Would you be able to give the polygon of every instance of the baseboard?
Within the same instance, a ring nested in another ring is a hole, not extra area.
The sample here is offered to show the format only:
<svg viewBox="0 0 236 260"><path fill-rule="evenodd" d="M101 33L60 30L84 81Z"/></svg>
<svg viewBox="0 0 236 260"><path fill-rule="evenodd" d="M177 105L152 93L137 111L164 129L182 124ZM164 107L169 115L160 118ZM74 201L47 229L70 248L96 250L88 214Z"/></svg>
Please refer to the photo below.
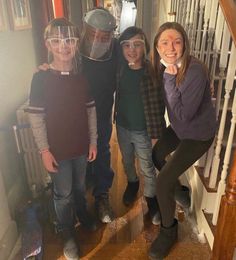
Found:
<svg viewBox="0 0 236 260"><path fill-rule="evenodd" d="M24 193L23 189L24 187L19 177L14 183L14 184L9 191L7 195L8 204L11 215L11 216L14 220L15 216L15 212L17 208L22 200Z"/></svg>
<svg viewBox="0 0 236 260"><path fill-rule="evenodd" d="M204 214L203 209L207 209L205 208L210 206L209 205L210 203L208 203L211 199L211 205L215 205L212 202L212 198L213 194L211 193L207 193L207 191L204 186L195 168L196 167L192 167L185 173L186 179L187 179L192 191L192 205L191 207L194 212L194 214L196 217L198 231L200 234L204 233L206 237L210 247L212 250L214 240L214 236L212 231ZM208 208L211 212L212 208Z"/></svg>
<svg viewBox="0 0 236 260"><path fill-rule="evenodd" d="M0 246L1 244L0 251L0 259L8 259L14 247L18 237L17 227L15 221L10 221L9 225L5 233L0 241Z"/></svg>

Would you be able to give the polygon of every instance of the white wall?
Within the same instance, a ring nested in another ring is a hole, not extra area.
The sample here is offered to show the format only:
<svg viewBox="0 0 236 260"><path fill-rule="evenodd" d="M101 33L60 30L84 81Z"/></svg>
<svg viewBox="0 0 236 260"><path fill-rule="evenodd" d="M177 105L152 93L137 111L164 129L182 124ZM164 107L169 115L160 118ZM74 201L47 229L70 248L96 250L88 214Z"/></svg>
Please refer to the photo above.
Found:
<svg viewBox="0 0 236 260"><path fill-rule="evenodd" d="M152 13L151 32L151 43L153 43L154 38L159 26L168 21L168 12L170 11L170 7L171 1L169 0L152 0Z"/></svg>
<svg viewBox="0 0 236 260"><path fill-rule="evenodd" d="M169 0L138 0L137 3L137 18L136 25L144 30L145 33L149 41L152 50L153 40L158 29L160 25L168 21L168 12L170 11L170 7L171 1Z"/></svg>

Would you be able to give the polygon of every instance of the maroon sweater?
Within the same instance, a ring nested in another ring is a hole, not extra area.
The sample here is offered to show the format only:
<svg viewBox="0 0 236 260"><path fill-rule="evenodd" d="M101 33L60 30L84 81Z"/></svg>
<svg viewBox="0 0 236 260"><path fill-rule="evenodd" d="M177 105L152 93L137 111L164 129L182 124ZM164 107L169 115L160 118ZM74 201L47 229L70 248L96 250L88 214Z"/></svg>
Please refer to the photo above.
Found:
<svg viewBox="0 0 236 260"><path fill-rule="evenodd" d="M81 75L63 75L50 70L46 71L40 71L34 75L31 83L30 104L29 113L45 113L46 117L46 125L48 141L51 151L57 161L71 159L84 154L87 154L89 143L87 110L86 103L92 101L87 92L88 86L86 79Z"/></svg>

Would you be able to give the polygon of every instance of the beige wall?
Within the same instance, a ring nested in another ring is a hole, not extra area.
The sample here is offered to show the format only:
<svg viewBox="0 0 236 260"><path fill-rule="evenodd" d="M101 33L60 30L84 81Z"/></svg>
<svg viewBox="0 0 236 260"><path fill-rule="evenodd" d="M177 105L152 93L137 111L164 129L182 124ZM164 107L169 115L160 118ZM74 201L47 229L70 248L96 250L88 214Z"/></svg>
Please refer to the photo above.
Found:
<svg viewBox="0 0 236 260"><path fill-rule="evenodd" d="M15 123L15 110L27 99L32 74L35 69L35 57L33 45L32 32L31 30L17 31L10 30L6 8L4 4L3 10L6 26L5 30L0 32L0 185L0 203L1 207L0 222L0 245L4 245L4 247L1 246L0 255L0 259L6 259L15 243L17 236L16 225L14 221L14 210L22 194L22 179L23 169L20 158L16 151L16 147L13 135L12 127Z"/></svg>
<svg viewBox="0 0 236 260"><path fill-rule="evenodd" d="M10 211L9 213L8 208L15 208L15 201L20 198L22 174L22 167L20 161L20 157L16 152L16 148L13 136L12 126L15 124L15 110L27 99L32 74L35 69L35 57L32 37L32 33L30 29L22 31L12 31L9 27L9 22L5 5L3 9L5 17L6 29L0 32L0 171L2 182L4 189L1 189L0 196L0 202L1 206L0 223L0 240L2 245L4 239L4 242L8 246L13 244L12 239L16 236L7 234L14 231L10 228L11 218L14 214ZM7 252L1 249L0 255L5 257L0 259L7 259L6 256L9 250L10 249L6 247Z"/></svg>
<svg viewBox="0 0 236 260"><path fill-rule="evenodd" d="M31 78L36 66L35 63L35 59L32 36L31 30L15 31L10 30L5 7L4 5L5 20L6 24L6 30L0 33L0 168L2 172L7 192L8 192L16 180L18 170L16 157L17 157L13 135L11 128L15 121L15 112L18 106L24 102L28 96Z"/></svg>

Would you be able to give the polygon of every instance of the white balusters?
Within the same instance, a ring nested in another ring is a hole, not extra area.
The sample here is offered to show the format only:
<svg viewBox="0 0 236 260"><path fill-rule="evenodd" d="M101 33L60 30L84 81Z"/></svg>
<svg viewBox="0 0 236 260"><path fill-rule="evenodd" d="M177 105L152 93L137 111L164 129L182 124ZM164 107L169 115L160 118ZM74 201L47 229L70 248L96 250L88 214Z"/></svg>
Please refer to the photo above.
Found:
<svg viewBox="0 0 236 260"><path fill-rule="evenodd" d="M190 43L191 53L192 55L194 52L194 47L196 39L197 26L198 16L199 4L199 0L195 0L195 3L193 17L193 25L191 39Z"/></svg>
<svg viewBox="0 0 236 260"><path fill-rule="evenodd" d="M212 170L212 174L210 178L209 187L214 188L216 185L216 181L219 167L220 159L220 155L222 143L224 132L228 107L229 100L230 98L230 94L233 87L233 85L235 74L235 61L236 59L235 46L232 44L231 52L229 62L227 74L226 78L225 89L224 103L220 124L220 126L217 139L217 143L215 151L215 155L213 161Z"/></svg>
<svg viewBox="0 0 236 260"><path fill-rule="evenodd" d="M211 1L207 0L206 0L204 16L203 34L202 38L201 49L200 55L200 59L204 62L205 53L205 49L207 34L208 22L209 22L211 6Z"/></svg>
<svg viewBox="0 0 236 260"><path fill-rule="evenodd" d="M186 32L188 32L189 22L190 9L191 5L191 1L187 1L186 14L185 18L185 22L183 24L184 27Z"/></svg>
<svg viewBox="0 0 236 260"><path fill-rule="evenodd" d="M187 13L188 12L184 10L187 10L187 2L189 1L184 0L183 3L183 14L181 18L181 23L184 27L185 26L185 22Z"/></svg>
<svg viewBox="0 0 236 260"><path fill-rule="evenodd" d="M205 62L208 68L210 64L210 59L212 52L211 54L212 48L213 37L215 30L215 25L217 12L218 4L218 0L213 0L212 2L210 15L209 24L208 34L207 47L207 52Z"/></svg>
<svg viewBox="0 0 236 260"><path fill-rule="evenodd" d="M211 82L212 86L215 86L216 76L216 64L219 54L222 36L223 28L223 14L221 10L221 8L219 8L217 19L216 29L214 30L215 32L212 61L211 70ZM216 110L216 118L218 118L220 108L220 104L222 89L222 82L224 74L224 69L220 68L219 79L219 81L217 89L217 94L215 106ZM208 178L210 174L210 170L212 163L214 154L215 142L216 141L214 141L207 153L206 166L205 164L204 173L204 178ZM214 25L215 27L215 22L214 22L210 19L209 27L210 27ZM217 8L212 6L212 8L211 12ZM217 2L216 5L217 7Z"/></svg>
<svg viewBox="0 0 236 260"><path fill-rule="evenodd" d="M205 5L205 0L201 0L200 3L199 15L198 20L197 32L195 49L195 56L198 58L200 54L200 47L202 31L203 16Z"/></svg>
<svg viewBox="0 0 236 260"><path fill-rule="evenodd" d="M217 194L217 196L212 222L215 226L216 225L218 217L219 209L222 195L225 193L226 183L226 179L228 172L228 168L230 160L233 142L234 132L235 134L236 114L236 90L234 93L234 97L231 112L232 110L232 116L230 130L227 143L224 159L223 168L221 175L221 179L218 185ZM234 44L232 44L231 53L228 72L229 72L227 76L228 82L233 88L234 78L235 78L236 66L235 59L236 61L236 49Z"/></svg>
<svg viewBox="0 0 236 260"><path fill-rule="evenodd" d="M235 47L233 43L218 0L208 1L210 0L173 0L172 3L173 12L176 12L176 21L183 25L189 38L191 53L205 63L209 69L211 77L211 84L216 92L216 100L215 104L216 112L216 116L219 122L219 127L217 135L214 142L206 155L206 163L204 169L204 177L209 179L209 188L216 188L217 176L219 176L220 155L222 150L223 138L225 135L225 127L226 119L229 109L229 102L235 79L236 54ZM214 211L213 221L214 225L217 221L220 202L221 197L224 192L233 141L236 122L236 93L234 93L234 98L232 110L232 117L230 131L228 138L220 184L219 183L218 189L217 200ZM222 101L222 91L224 93L224 97Z"/></svg>
<svg viewBox="0 0 236 260"><path fill-rule="evenodd" d="M209 28L211 28L215 29L215 26L216 18L218 11L217 13L218 5L218 0L211 0L211 10L210 15Z"/></svg>

